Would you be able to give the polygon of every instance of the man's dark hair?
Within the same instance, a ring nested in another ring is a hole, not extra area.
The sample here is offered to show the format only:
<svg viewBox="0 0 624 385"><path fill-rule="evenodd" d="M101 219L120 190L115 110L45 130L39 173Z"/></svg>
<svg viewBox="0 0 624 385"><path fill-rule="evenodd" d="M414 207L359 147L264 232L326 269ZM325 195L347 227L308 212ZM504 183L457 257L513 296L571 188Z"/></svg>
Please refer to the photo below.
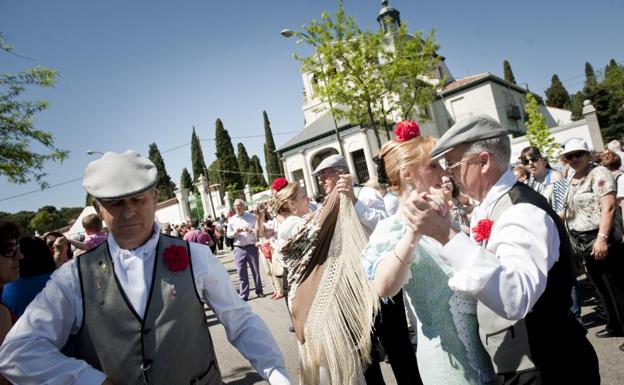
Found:
<svg viewBox="0 0 624 385"><path fill-rule="evenodd" d="M20 278L27 278L46 273L50 273L54 271L56 267L55 262L51 253L45 242L39 238L30 236L21 238L19 241L20 250L24 257L20 262Z"/></svg>
<svg viewBox="0 0 624 385"><path fill-rule="evenodd" d="M84 217L82 221L83 229L95 232L103 230L102 229L102 221L98 215L96 214L89 214Z"/></svg>
<svg viewBox="0 0 624 385"><path fill-rule="evenodd" d="M9 221L4 220L0 220L0 243L4 243L9 242L13 240L17 240L20 235L20 230L18 226L14 223Z"/></svg>

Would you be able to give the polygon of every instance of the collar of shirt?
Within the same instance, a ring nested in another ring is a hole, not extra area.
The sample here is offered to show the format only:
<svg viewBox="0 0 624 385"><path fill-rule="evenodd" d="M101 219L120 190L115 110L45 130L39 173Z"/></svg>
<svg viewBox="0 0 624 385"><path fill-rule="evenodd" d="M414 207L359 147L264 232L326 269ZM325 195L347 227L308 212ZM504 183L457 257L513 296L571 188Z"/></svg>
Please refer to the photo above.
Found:
<svg viewBox="0 0 624 385"><path fill-rule="evenodd" d="M477 221L488 217L494 205L498 200L502 196L508 192L513 187L517 181L512 171L508 169L489 190L482 202L475 206L471 220L471 227L475 226Z"/></svg>
<svg viewBox="0 0 624 385"><path fill-rule="evenodd" d="M152 235L148 240L148 241L141 246L135 249L130 250L122 249L115 240L111 232L108 234L109 250L111 254L111 257L116 256L123 253L128 253L139 257L143 257L144 255L152 253L155 251L158 241L160 233L160 229L159 225L155 222Z"/></svg>

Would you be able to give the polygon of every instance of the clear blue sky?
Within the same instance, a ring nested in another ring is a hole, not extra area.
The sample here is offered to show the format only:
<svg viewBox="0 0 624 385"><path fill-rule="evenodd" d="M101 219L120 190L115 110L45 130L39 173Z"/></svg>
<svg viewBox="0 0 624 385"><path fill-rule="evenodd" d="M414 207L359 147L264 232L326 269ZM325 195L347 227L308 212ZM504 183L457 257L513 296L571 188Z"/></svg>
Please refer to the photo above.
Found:
<svg viewBox="0 0 624 385"><path fill-rule="evenodd" d="M84 167L93 158L85 154L86 149L122 151L132 148L146 155L149 144L155 142L163 154L168 173L177 184L183 166L191 170L190 146L179 146L189 143L193 125L200 137L207 165L214 161L214 122L220 117L236 144L242 140L250 155L257 154L264 164L263 137L235 139L239 137L263 134L262 111L267 110L278 147L303 127L301 76L291 53L310 53L309 49L279 35L282 28L298 29L325 10L334 11L337 3L332 0L238 0L217 1L163 0L117 0L95 1L73 0L0 0L0 29L17 53L35 59L30 61L0 52L0 72L14 72L41 64L60 71L56 88L26 92L27 99L43 98L50 102L50 108L36 117L36 126L54 133L58 147L71 151L69 159L61 164L49 163L47 181L53 185L81 177ZM585 61L591 62L596 70L603 69L611 57L624 62L624 2L620 0L533 0L517 1L479 0L390 0L412 31L436 29L441 52L455 78L485 72L502 75L502 60L509 59L518 83L528 83L531 90L541 93L549 85L552 74L557 73L569 91L574 92L582 86ZM79 181L12 199L5 198L36 190L36 185L12 185L0 176L0 211L36 210L43 205L62 207L84 205L85 194ZM375 18L380 8L380 0L345 0L345 8L364 29L378 28Z"/></svg>

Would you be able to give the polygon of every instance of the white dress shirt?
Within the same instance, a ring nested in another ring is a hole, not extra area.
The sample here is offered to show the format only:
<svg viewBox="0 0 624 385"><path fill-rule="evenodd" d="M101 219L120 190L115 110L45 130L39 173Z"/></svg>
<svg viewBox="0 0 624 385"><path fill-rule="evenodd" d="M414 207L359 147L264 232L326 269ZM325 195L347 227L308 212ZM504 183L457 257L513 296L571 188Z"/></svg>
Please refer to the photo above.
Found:
<svg viewBox="0 0 624 385"><path fill-rule="evenodd" d="M22 316L10 331L0 349L0 372L10 381L17 384L73 384L100 385L106 378L105 374L95 369L84 361L65 356L60 351L66 343L70 335L78 332L83 322L83 307L76 261L70 260L53 273L45 288L33 301ZM273 385L290 385L281 352L266 325L235 292L225 268L212 254L207 246L189 242L196 289L205 302L209 304L224 327L229 340L251 363L256 370ZM109 233L108 241L115 273L130 302L140 316L144 316L146 304L146 294L150 286L159 233L159 226L155 224L153 236L142 246L133 250L122 250Z"/></svg>
<svg viewBox="0 0 624 385"><path fill-rule="evenodd" d="M516 320L523 319L532 308L546 288L548 271L559 258L559 250L560 240L555 222L546 212L531 204L519 203L506 210L494 222L490 236L485 249L478 243L461 232L456 235L441 249L441 256L449 262L453 275L449 280L450 289L470 293L499 315L507 319ZM510 190L517 181L511 171L507 171L488 192L485 198L473 211L471 221L471 228L475 227L479 220L488 218L498 199Z"/></svg>
<svg viewBox="0 0 624 385"><path fill-rule="evenodd" d="M354 208L359 219L363 226L367 228L369 232L373 231L380 220L386 218L387 216L384 200L378 194L375 189L368 187L361 187L356 193L357 200L354 206Z"/></svg>
<svg viewBox="0 0 624 385"><path fill-rule="evenodd" d="M255 228L256 230L256 216L248 212L244 212L241 217L237 214L233 215L228 219L227 236L230 238L234 238L234 246L241 246L254 245L256 242ZM237 234L237 230L242 229L247 229L248 227L252 231L244 231Z"/></svg>

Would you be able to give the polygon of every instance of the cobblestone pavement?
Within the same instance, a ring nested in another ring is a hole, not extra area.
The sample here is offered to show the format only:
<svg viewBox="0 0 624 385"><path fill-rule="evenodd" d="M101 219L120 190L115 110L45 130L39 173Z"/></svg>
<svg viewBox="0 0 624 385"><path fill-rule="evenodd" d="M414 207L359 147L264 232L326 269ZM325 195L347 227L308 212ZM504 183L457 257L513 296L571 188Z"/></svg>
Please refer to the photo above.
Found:
<svg viewBox="0 0 624 385"><path fill-rule="evenodd" d="M249 303L252 308L267 324L283 353L288 371L295 384L298 361L297 341L293 334L288 331L290 321L284 300L273 300L269 298L273 290L269 282L263 274L264 298L256 298L252 286ZM588 337L596 350L599 358L602 381L602 385L617 385L624 384L624 353L617 348L624 342L624 338L595 338L595 332L603 328L604 324L595 314L596 299L588 297L585 302L583 308L583 320L588 328ZM224 330L210 310L207 315L225 385L234 385L267 384L250 365L248 361L227 341ZM230 274L234 287L238 287L238 277L233 260L233 255L229 250L219 253L218 257L225 266ZM381 364L387 385L396 385L388 364Z"/></svg>

